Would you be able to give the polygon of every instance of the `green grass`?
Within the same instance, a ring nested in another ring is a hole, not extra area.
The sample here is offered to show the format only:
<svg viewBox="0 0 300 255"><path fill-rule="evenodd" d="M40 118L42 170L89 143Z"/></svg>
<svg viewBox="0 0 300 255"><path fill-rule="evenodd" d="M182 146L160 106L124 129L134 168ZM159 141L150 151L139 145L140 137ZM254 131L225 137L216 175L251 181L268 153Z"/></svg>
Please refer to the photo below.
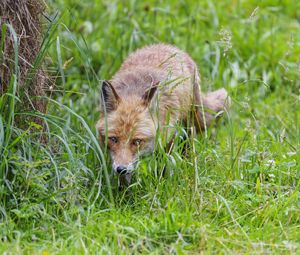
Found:
<svg viewBox="0 0 300 255"><path fill-rule="evenodd" d="M10 90L0 98L0 197L0 253L17 254L74 254L78 253L125 254L300 254L300 105L299 101L300 83L300 2L295 0L243 1L154 1L105 1L54 0L48 1L51 24L47 24L44 44L36 64L44 59L50 74L57 79L48 89L48 113L26 112L22 109L22 98L16 94L17 73L12 79ZM181 152L183 142L177 141L171 156L158 149L157 157L147 157L136 172L129 194L118 190L116 178L112 176L110 167L97 143L95 125L98 115L100 79L110 79L128 54L139 47L156 42L171 43L188 52L198 64L202 78L203 91L225 87L233 99L232 109L218 128L209 131L209 136L189 140L191 150L186 158ZM47 124L45 131L28 119L27 128L19 128L14 119L21 116L40 116ZM38 141L43 131L49 141L46 145ZM167 164L167 177L161 178L161 170Z"/></svg>

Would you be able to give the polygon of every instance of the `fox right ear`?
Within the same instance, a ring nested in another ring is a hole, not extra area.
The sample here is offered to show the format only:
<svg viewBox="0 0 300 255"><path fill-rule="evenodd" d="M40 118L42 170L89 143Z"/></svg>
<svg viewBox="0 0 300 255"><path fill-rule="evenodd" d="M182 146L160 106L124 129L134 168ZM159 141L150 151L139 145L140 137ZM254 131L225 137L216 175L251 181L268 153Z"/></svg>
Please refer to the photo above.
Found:
<svg viewBox="0 0 300 255"><path fill-rule="evenodd" d="M102 90L102 95L101 102L102 100L102 105L106 110L106 112L109 112L115 110L120 100L120 98L112 85L109 81L105 80L102 83L102 87L101 92Z"/></svg>
<svg viewBox="0 0 300 255"><path fill-rule="evenodd" d="M149 105L157 90L159 82L158 82L154 85L153 85L147 90L146 91L142 97L142 101L143 100L145 105Z"/></svg>

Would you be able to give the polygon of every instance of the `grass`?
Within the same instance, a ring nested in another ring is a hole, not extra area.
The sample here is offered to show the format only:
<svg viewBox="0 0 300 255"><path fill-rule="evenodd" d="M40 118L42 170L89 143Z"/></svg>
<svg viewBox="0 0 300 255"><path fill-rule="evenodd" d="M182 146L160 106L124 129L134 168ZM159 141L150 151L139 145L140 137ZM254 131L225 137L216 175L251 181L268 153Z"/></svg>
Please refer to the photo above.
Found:
<svg viewBox="0 0 300 255"><path fill-rule="evenodd" d="M300 201L299 196L300 174L300 106L299 102L300 80L300 53L299 18L300 2L291 0L273 1L169 1L162 3L155 1L107 1L49 0L49 15L43 47L36 63L44 59L50 74L57 79L48 88L48 109L46 114L35 112L23 112L21 96L16 93L17 71L12 79L10 90L0 98L0 175L0 213L0 253L17 254L79 254L83 253L124 254L300 254ZM167 155L158 147L157 156L146 158L136 172L129 194L118 190L116 178L111 175L111 169L97 142L95 127L98 114L100 80L110 78L130 52L141 46L158 42L172 43L187 51L197 61L202 77L202 86L204 91L225 87L232 97L232 109L217 129L209 130L208 137L199 136L195 139L189 139L190 146L189 157L181 153L182 141L178 140L171 155ZM25 128L19 128L14 119L22 116L40 116L47 124L45 130L29 120ZM166 163L168 171L167 177L161 179L161 170ZM48 145L38 141L42 133L49 138Z"/></svg>

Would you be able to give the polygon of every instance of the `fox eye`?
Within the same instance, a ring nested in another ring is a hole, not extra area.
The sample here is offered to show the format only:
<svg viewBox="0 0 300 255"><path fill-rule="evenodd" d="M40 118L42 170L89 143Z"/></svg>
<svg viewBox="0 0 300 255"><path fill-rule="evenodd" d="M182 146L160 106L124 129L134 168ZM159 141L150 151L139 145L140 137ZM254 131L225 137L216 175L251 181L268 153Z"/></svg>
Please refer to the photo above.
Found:
<svg viewBox="0 0 300 255"><path fill-rule="evenodd" d="M142 142L142 139L135 139L134 138L133 143L135 146L140 146Z"/></svg>
<svg viewBox="0 0 300 255"><path fill-rule="evenodd" d="M118 144L118 138L116 137L109 137L108 139L112 142L116 144L117 142Z"/></svg>

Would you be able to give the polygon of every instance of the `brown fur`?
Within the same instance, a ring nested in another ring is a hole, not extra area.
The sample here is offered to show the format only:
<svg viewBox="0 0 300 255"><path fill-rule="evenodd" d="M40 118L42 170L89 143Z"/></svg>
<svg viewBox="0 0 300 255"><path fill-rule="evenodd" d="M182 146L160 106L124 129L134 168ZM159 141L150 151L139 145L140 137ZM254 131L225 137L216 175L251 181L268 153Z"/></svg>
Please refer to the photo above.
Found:
<svg viewBox="0 0 300 255"><path fill-rule="evenodd" d="M118 143L112 143L109 138L108 144L112 158L114 169L121 165L126 166L130 171L137 160L137 153L142 154L152 151L157 128L159 128L169 131L178 121L182 121L187 124L193 124L198 131L205 129L211 124L214 118L214 113L224 110L226 106L227 92L223 89L203 95L200 92L200 77L195 63L186 53L171 45L158 44L145 47L134 52L126 59L119 70L111 80L111 84L105 83L102 90L104 96L101 106L101 117L97 124L97 128L103 140L107 132L108 137L118 137ZM137 147L132 144L137 138L142 140L142 143ZM191 119L193 109L195 110L194 119Z"/></svg>

